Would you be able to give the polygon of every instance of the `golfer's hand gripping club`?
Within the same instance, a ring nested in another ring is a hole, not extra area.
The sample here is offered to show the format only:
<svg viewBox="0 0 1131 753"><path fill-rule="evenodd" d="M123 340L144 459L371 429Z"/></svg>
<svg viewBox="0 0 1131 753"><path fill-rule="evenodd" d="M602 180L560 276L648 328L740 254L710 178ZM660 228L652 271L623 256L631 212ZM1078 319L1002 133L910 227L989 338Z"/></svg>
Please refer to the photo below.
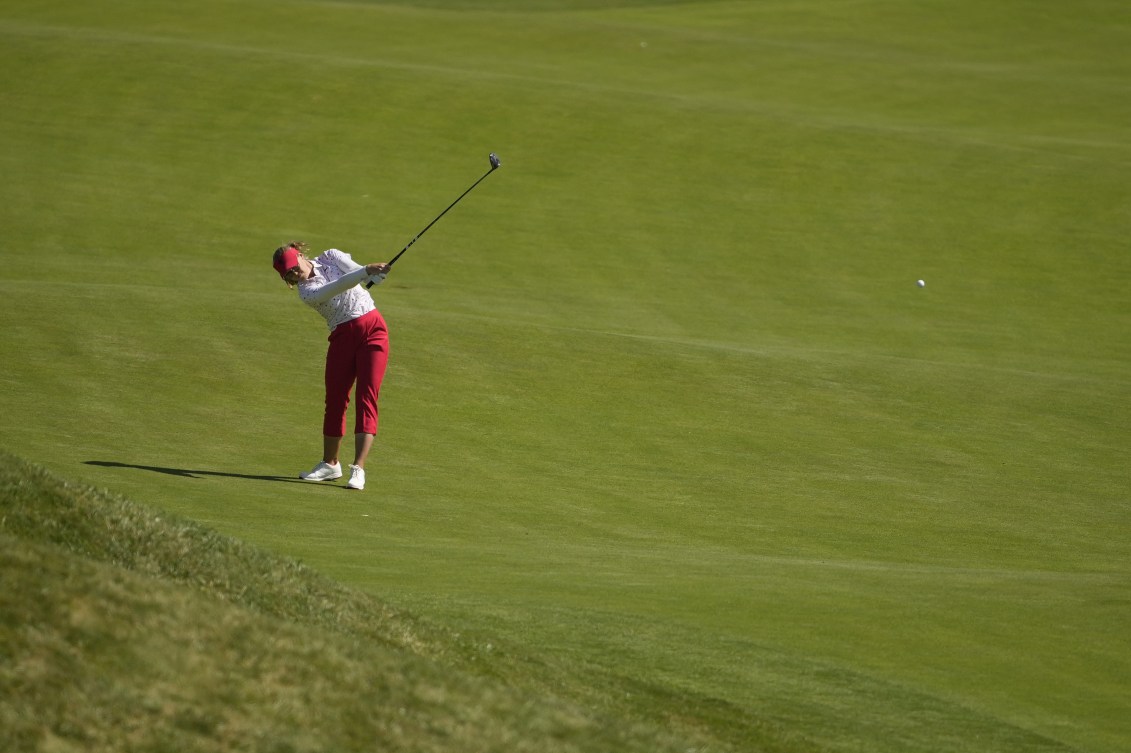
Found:
<svg viewBox="0 0 1131 753"><path fill-rule="evenodd" d="M489 154L490 169L466 190L423 229L406 244L386 266L386 271L379 275L380 280L370 280L366 285L367 289L384 280L389 268L433 225L491 173L502 164L495 153Z"/></svg>
<svg viewBox="0 0 1131 753"><path fill-rule="evenodd" d="M379 284L384 281L388 273L390 266L388 263L374 263L365 265L365 270L367 277L366 288Z"/></svg>

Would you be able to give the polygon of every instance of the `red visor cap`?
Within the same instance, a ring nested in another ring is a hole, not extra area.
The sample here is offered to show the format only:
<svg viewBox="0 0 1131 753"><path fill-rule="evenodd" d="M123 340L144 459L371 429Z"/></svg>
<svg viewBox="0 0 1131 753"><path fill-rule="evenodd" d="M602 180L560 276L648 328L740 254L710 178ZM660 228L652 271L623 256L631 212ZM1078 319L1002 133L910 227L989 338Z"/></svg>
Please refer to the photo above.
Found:
<svg viewBox="0 0 1131 753"><path fill-rule="evenodd" d="M298 265L299 251L293 247L288 247L275 257L273 264L275 270L279 273L280 277L285 279L287 271Z"/></svg>

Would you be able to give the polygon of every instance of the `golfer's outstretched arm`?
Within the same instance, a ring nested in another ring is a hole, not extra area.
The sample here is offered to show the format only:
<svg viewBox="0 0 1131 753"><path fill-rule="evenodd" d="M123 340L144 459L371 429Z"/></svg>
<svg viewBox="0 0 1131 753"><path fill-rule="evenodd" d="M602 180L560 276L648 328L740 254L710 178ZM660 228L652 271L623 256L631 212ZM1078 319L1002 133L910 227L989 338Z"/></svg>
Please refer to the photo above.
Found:
<svg viewBox="0 0 1131 753"><path fill-rule="evenodd" d="M336 296L367 280L370 275L365 267L358 266L353 271L343 275L337 279L321 285L307 285L301 288L302 300L317 304L325 303Z"/></svg>

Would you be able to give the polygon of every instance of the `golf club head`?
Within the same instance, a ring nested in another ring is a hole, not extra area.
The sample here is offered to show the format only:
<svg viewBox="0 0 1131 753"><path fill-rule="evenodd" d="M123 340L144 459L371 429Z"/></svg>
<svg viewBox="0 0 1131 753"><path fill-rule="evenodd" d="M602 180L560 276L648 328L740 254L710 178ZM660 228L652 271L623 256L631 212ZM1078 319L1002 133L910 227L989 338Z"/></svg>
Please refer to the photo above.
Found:
<svg viewBox="0 0 1131 753"><path fill-rule="evenodd" d="M489 159L492 170L498 168L501 163L499 159L496 154L490 152Z"/></svg>

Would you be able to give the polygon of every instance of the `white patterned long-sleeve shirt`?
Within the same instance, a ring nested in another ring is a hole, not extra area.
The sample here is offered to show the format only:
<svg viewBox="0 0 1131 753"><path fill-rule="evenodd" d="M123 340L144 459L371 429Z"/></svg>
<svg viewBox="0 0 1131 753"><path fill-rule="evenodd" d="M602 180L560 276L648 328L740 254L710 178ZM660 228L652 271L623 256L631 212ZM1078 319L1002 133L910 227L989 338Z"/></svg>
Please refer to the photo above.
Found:
<svg viewBox="0 0 1131 753"><path fill-rule="evenodd" d="M313 271L311 278L298 282L298 288L300 299L318 311L326 320L328 327L331 331L340 324L353 320L375 309L375 305L370 293L360 284L368 279L365 268L353 261L350 255L337 249L330 249L311 260Z"/></svg>

